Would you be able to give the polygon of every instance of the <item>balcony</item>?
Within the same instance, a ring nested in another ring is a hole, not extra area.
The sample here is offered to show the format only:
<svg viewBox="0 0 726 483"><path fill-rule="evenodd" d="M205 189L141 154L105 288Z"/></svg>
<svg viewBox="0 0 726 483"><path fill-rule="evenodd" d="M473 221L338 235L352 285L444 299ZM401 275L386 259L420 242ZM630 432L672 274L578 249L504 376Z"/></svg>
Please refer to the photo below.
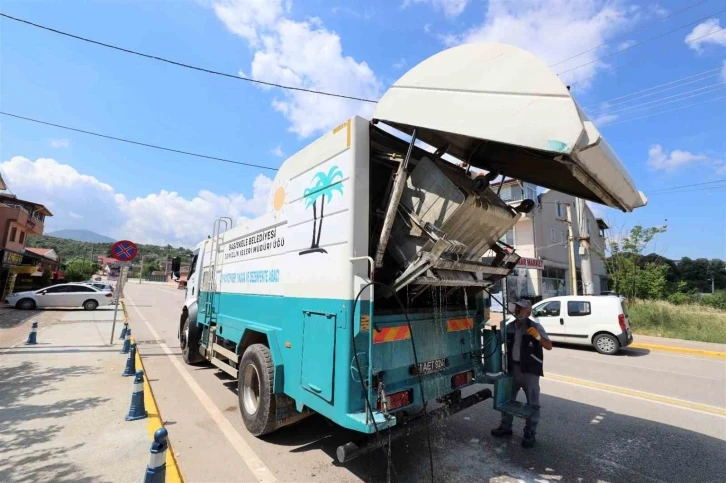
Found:
<svg viewBox="0 0 726 483"><path fill-rule="evenodd" d="M42 235L44 231L44 220L45 216L43 214L35 213L31 214L27 208L18 204L4 203L0 205L0 218L6 221L14 221L21 226L25 227L25 231L29 234L36 235Z"/></svg>

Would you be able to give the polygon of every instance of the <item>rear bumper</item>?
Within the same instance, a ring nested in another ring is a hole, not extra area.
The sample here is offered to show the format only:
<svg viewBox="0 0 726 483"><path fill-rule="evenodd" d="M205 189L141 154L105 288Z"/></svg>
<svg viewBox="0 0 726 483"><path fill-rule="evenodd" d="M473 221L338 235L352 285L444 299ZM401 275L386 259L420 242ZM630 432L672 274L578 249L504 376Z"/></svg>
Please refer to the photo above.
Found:
<svg viewBox="0 0 726 483"><path fill-rule="evenodd" d="M388 443L390 430L390 440L394 440L414 433L424 428L427 423L432 424L492 397L492 391L487 388L461 399L449 403L428 413L428 417L422 416L397 425L385 430L384 435L371 435L366 438L356 442L350 442L338 447L336 451L337 458L340 463L344 463L376 449ZM384 429L379 425L379 431Z"/></svg>
<svg viewBox="0 0 726 483"><path fill-rule="evenodd" d="M627 332L623 332L617 336L618 339L621 347L626 347L630 345L633 341L632 331L628 336Z"/></svg>

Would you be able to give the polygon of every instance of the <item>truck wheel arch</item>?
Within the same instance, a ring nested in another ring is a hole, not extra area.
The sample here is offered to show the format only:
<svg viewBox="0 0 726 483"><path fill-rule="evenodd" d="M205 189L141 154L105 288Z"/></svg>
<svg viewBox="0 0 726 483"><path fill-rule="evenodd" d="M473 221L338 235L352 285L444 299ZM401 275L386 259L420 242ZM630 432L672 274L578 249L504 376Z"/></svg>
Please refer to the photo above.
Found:
<svg viewBox="0 0 726 483"><path fill-rule="evenodd" d="M248 347L254 344L261 344L267 347L270 351L275 369L273 387L273 392L277 394L283 392L284 382L284 374L282 360L282 355L280 352L276 331L267 329L260 328L260 330L247 328L244 332L241 340L237 348L237 353L241 359Z"/></svg>

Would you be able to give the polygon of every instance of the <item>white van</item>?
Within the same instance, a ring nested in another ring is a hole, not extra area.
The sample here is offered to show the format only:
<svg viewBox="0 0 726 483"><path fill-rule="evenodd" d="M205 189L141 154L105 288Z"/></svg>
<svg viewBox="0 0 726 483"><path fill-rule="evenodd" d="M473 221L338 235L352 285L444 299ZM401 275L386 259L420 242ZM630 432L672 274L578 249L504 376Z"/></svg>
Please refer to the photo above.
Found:
<svg viewBox="0 0 726 483"><path fill-rule="evenodd" d="M594 346L599 353L611 355L617 353L621 348L630 345L633 339L625 303L619 296L560 296L543 300L533 306L532 316L542 325L552 341Z"/></svg>

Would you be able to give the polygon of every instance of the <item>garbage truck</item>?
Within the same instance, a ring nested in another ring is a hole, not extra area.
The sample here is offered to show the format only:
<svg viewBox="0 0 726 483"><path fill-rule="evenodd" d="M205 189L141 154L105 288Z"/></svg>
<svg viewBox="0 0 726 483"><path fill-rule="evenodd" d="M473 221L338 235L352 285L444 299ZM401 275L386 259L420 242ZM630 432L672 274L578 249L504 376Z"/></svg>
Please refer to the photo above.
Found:
<svg viewBox="0 0 726 483"><path fill-rule="evenodd" d="M358 117L348 119L282 163L274 179L264 215L236 223L225 217L210 223L211 235L196 246L179 321L179 341L186 364L210 363L238 380L240 414L248 431L258 437L317 413L361 436L338 448L337 459L343 463L376 447L492 397L495 409L526 417L531 407L508 400L510 379L503 364L501 328L488 325L488 290L513 270L520 256L499 240L537 201L528 199L513 207L503 201L489 183L499 177L511 177L628 212L647 204L617 156L574 99L566 85L530 52L504 44L467 44L431 56L407 72L380 98L371 121ZM373 438L385 429L385 437Z"/></svg>

